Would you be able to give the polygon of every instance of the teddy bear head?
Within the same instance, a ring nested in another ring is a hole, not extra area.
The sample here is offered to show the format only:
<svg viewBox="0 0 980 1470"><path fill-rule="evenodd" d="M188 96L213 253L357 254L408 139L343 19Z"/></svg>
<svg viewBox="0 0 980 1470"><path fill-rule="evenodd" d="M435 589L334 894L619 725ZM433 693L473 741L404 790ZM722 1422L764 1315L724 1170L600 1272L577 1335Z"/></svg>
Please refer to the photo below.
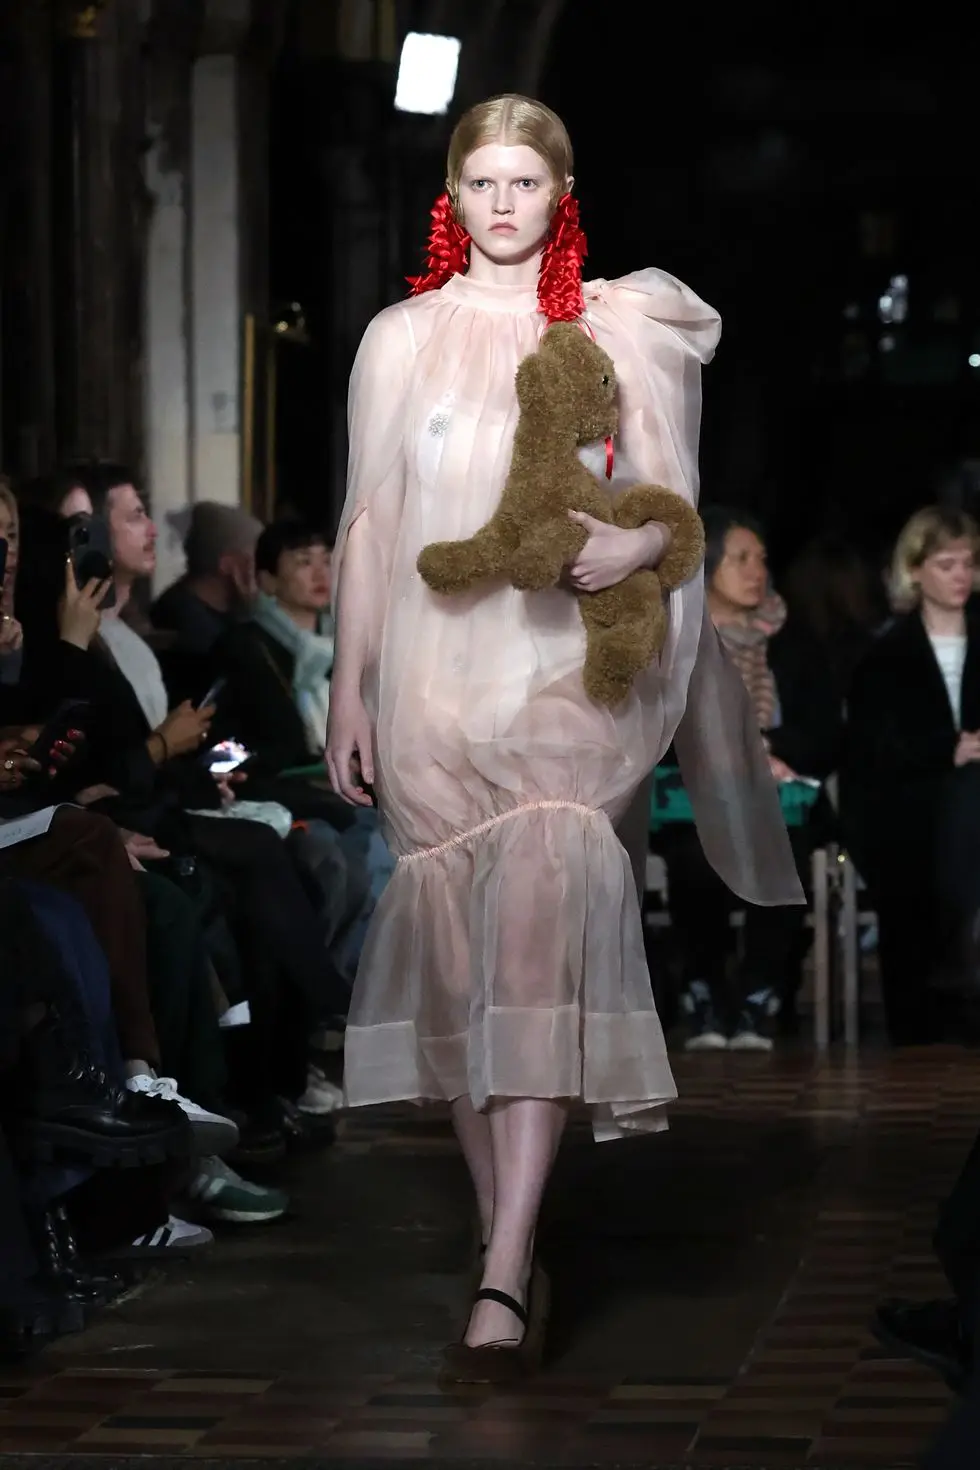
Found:
<svg viewBox="0 0 980 1470"><path fill-rule="evenodd" d="M615 434L618 426L617 385L612 360L584 330L576 324L563 322L550 325L543 334L538 350L520 362L516 378L517 395L522 414L532 417L543 432L560 430L580 446Z"/></svg>

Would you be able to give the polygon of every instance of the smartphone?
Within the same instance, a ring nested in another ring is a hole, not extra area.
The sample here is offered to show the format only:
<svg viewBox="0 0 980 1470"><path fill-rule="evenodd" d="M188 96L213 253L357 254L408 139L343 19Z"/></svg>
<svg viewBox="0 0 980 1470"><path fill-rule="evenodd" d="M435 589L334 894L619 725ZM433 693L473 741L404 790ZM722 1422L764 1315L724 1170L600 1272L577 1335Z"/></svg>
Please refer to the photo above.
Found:
<svg viewBox="0 0 980 1470"><path fill-rule="evenodd" d="M35 774L40 779L48 778L55 746L60 741L67 740L69 730L78 729L84 733L86 716L90 706L89 701L72 700L61 703L54 715L42 728L37 739L26 753L40 764L42 770Z"/></svg>
<svg viewBox="0 0 980 1470"><path fill-rule="evenodd" d="M104 580L112 577L113 569L111 550L111 538L107 520L103 516L80 513L68 519L68 548L77 586L81 588L94 579ZM101 604L102 609L111 608L116 602L115 586L111 584Z"/></svg>
<svg viewBox="0 0 980 1470"><path fill-rule="evenodd" d="M226 775L235 770L252 757L252 752L242 743L234 739L226 739L209 748L203 755L204 762L210 772L216 775Z"/></svg>
<svg viewBox="0 0 980 1470"><path fill-rule="evenodd" d="M205 695L199 702L197 709L201 710L216 705L218 699L227 682L226 677L219 677L212 685Z"/></svg>
<svg viewBox="0 0 980 1470"><path fill-rule="evenodd" d="M5 581L7 557L8 553L8 543L6 538L0 537L0 593L2 593Z"/></svg>

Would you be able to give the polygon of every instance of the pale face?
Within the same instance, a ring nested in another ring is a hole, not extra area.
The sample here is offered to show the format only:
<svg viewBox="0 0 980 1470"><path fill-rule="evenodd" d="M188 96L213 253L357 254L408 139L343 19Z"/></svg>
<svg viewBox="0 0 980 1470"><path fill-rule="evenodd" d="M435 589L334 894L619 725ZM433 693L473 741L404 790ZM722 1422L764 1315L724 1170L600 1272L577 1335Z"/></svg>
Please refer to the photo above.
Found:
<svg viewBox="0 0 980 1470"><path fill-rule="evenodd" d="M129 580L151 575L156 565L155 547L157 532L138 493L132 485L116 486L109 494L107 507L113 559L116 572Z"/></svg>
<svg viewBox="0 0 980 1470"><path fill-rule="evenodd" d="M949 542L928 556L919 568L913 570L911 577L920 589L923 603L944 611L961 611L972 593L976 566L976 557L971 543L964 539Z"/></svg>
<svg viewBox="0 0 980 1470"><path fill-rule="evenodd" d="M736 527L727 532L724 553L712 577L711 591L719 601L731 608L746 612L756 609L764 599L768 581L766 548L759 537L748 528Z"/></svg>
<svg viewBox="0 0 980 1470"><path fill-rule="evenodd" d="M16 575L18 559L18 531L17 520L5 500L0 499L0 538L7 541L6 566L4 577L4 591L7 599L12 598Z"/></svg>
<svg viewBox="0 0 980 1470"><path fill-rule="evenodd" d="M61 517L68 518L80 514L92 515L93 511L92 503L88 492L84 487L76 486L69 491L60 504L58 512Z"/></svg>
<svg viewBox="0 0 980 1470"><path fill-rule="evenodd" d="M308 547L285 551L280 554L276 576L263 572L259 574L259 582L264 592L274 597L286 607L309 612L321 612L329 606L331 591L331 552L323 544Z"/></svg>
<svg viewBox="0 0 980 1470"><path fill-rule="evenodd" d="M553 210L554 181L544 160L531 147L491 143L476 149L466 160L459 183L459 205L463 223L476 248L496 264L511 264L523 261L540 251L547 237ZM572 185L570 180L563 181L563 193Z"/></svg>

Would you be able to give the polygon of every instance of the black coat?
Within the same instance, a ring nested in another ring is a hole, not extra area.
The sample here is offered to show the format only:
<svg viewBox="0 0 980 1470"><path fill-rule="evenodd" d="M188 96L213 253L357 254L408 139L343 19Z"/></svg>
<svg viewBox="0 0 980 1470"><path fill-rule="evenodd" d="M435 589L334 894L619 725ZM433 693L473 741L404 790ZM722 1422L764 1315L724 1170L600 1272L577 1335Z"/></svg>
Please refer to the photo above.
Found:
<svg viewBox="0 0 980 1470"><path fill-rule="evenodd" d="M933 884L937 834L945 803L954 799L959 775L953 763L958 734L946 686L919 613L899 617L880 635L855 672L848 695L846 732L840 784L840 814L845 840L868 883L914 888L917 884ZM967 625L967 649L962 681L961 724L965 730L980 730L980 621L970 616Z"/></svg>
<svg viewBox="0 0 980 1470"><path fill-rule="evenodd" d="M832 671L818 641L790 620L769 641L767 652L768 663L774 679L780 710L780 724L766 734L772 755L783 761L798 774L824 780L837 769L843 733L842 710Z"/></svg>
<svg viewBox="0 0 980 1470"><path fill-rule="evenodd" d="M226 681L219 698L214 729L218 738L237 737L256 757L249 770L267 777L287 768L313 764L316 758L310 753L305 726L292 694L295 660L288 650L255 622L245 622L227 629L213 650L216 672Z"/></svg>

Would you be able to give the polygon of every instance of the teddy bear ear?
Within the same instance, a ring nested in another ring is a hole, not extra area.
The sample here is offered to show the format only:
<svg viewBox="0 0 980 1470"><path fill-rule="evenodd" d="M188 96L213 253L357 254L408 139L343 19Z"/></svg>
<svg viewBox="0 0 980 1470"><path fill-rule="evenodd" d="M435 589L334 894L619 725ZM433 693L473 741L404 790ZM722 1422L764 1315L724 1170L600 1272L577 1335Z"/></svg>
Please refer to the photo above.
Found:
<svg viewBox="0 0 980 1470"><path fill-rule="evenodd" d="M518 400L522 408L533 410L538 407L546 407L551 400L554 377L554 366L548 362L539 349L522 360L517 369L516 382Z"/></svg>

